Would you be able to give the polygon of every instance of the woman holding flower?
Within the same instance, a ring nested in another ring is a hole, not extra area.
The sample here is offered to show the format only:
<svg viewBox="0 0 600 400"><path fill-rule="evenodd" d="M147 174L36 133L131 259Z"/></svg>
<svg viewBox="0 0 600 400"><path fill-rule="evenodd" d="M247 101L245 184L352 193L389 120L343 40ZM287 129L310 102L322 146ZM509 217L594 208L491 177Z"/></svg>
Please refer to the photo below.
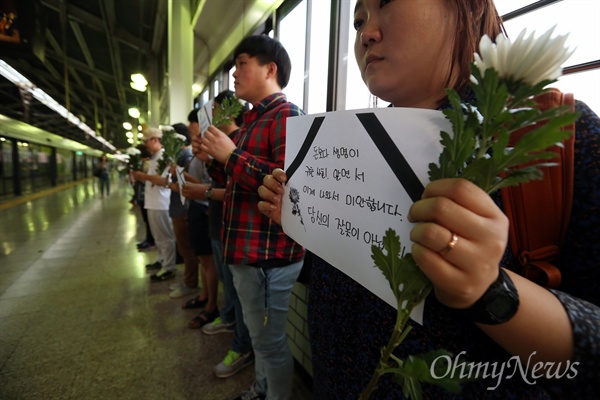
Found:
<svg viewBox="0 0 600 400"><path fill-rule="evenodd" d="M407 219L416 224L411 233L412 254L418 266L434 285L433 293L426 299L423 326L410 322L412 330L394 353L399 358L443 348L465 361L506 367L504 371L463 384L461 393L455 394L433 385L423 385L423 398L548 398L553 395L589 398L596 392L600 371L600 218L600 119L584 104L577 101L575 109L581 113L576 125L574 196L573 211L565 244L562 250L563 291L549 291L512 272L520 270L517 262L507 250L508 222L499 200L465 179L438 179L427 186L422 198L412 206ZM495 39L503 30L502 23L491 0L445 0L411 1L359 0L355 8L354 25L356 29L355 54L363 78L371 93L399 107L445 109L450 107L444 88L454 88L465 101L474 96L468 86L474 54L483 34ZM309 317L315 398L358 398L367 385L394 326L397 311L317 256L313 256L309 303ZM483 323L459 317L463 311L491 298L495 281L514 286L510 292L518 294L519 302L503 321ZM258 191L262 198L259 209L276 221L280 221L282 184L286 179L284 171L275 171ZM517 355L524 366L539 363L560 363L562 372L570 365L578 372L558 380L528 379L515 370L516 360ZM394 399L403 398L401 387L392 382L390 373L379 380L374 398ZM538 76L540 80L557 76Z"/></svg>

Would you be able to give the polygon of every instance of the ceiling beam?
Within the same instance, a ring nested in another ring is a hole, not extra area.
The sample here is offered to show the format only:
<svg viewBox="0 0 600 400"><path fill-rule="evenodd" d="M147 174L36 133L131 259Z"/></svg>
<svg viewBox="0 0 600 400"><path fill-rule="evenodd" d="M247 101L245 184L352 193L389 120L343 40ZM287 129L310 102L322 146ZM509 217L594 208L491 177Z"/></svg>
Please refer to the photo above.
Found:
<svg viewBox="0 0 600 400"><path fill-rule="evenodd" d="M92 14L72 4L67 4L67 12L70 19L98 31L104 31L104 21ZM145 41L136 37L125 30L121 28L115 27L114 32L115 38L132 48L146 53L150 52L150 45ZM43 0L42 5L59 12L60 8L60 0Z"/></svg>
<svg viewBox="0 0 600 400"><path fill-rule="evenodd" d="M120 54L119 45L114 36L115 17L114 0L100 0L100 6L105 28L104 30L106 35L114 76L114 81L118 97L124 109L127 109L127 103L125 94L123 88L123 81L121 55Z"/></svg>

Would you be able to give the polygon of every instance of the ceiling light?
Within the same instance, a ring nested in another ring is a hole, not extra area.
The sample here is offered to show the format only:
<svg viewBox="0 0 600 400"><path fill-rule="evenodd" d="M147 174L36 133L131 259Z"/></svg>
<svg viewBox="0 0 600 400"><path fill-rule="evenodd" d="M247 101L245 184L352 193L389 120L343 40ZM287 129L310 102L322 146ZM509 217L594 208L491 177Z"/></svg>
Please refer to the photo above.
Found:
<svg viewBox="0 0 600 400"><path fill-rule="evenodd" d="M127 122L124 122L122 126L123 126L123 128L127 130L131 130L132 128L132 127L131 123Z"/></svg>
<svg viewBox="0 0 600 400"><path fill-rule="evenodd" d="M138 131L142 132L143 128L142 125L138 125Z"/></svg>
<svg viewBox="0 0 600 400"><path fill-rule="evenodd" d="M142 74L138 73L134 74L132 74L131 77L132 82L145 86L149 85L148 84L147 80L145 78Z"/></svg>
<svg viewBox="0 0 600 400"><path fill-rule="evenodd" d="M140 117L140 111L136 108L130 108L128 109L128 113L132 118L136 118L136 119Z"/></svg>
<svg viewBox="0 0 600 400"><path fill-rule="evenodd" d="M134 89L139 91L142 92L146 91L148 83L144 76L141 73L131 74L131 79L130 86Z"/></svg>
<svg viewBox="0 0 600 400"><path fill-rule="evenodd" d="M134 82L130 82L130 87L135 90L142 92L144 92L147 90L147 86L138 84L139 83Z"/></svg>
<svg viewBox="0 0 600 400"><path fill-rule="evenodd" d="M126 133L126 137L131 138L133 138L133 133L129 131L127 132Z"/></svg>

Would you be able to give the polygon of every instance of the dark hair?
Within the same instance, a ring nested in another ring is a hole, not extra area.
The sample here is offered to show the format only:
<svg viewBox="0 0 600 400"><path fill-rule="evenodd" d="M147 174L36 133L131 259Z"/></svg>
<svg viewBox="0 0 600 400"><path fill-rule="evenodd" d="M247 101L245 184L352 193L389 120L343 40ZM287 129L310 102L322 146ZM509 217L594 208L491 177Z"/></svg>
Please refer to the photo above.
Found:
<svg viewBox="0 0 600 400"><path fill-rule="evenodd" d="M172 126L177 133L182 135L186 137L185 146L189 146L191 143L191 138L190 133L188 128L185 124L181 123L177 123L172 125Z"/></svg>
<svg viewBox="0 0 600 400"><path fill-rule="evenodd" d="M480 38L487 34L494 41L497 36L501 33L506 34L502 21L494 5L493 0L453 0L455 6L457 11L457 24L454 39L452 58L452 69L456 63L458 71L454 80L452 82L452 70L450 71L446 87L451 86L460 93L464 91L468 85L471 72L470 65L474 59L473 55L478 49Z"/></svg>
<svg viewBox="0 0 600 400"><path fill-rule="evenodd" d="M139 144L139 145L135 147L142 153L139 155L143 158L148 158L152 156L144 144Z"/></svg>
<svg viewBox="0 0 600 400"><path fill-rule="evenodd" d="M286 87L289 81L291 70L291 62L288 53L279 41L266 35L257 35L244 38L236 48L234 52L234 61L240 54L245 53L252 57L256 57L260 65L264 65L270 62L274 62L277 66L277 82L282 89Z"/></svg>
<svg viewBox="0 0 600 400"><path fill-rule="evenodd" d="M192 122L199 123L198 117L198 113L199 109L194 109L189 113L187 118L188 122Z"/></svg>
<svg viewBox="0 0 600 400"><path fill-rule="evenodd" d="M224 99L228 99L235 98L235 94L233 91L229 90L225 90L221 92L214 98L214 102L216 102L220 104L223 104ZM242 110L239 115L235 118L235 122L238 127L242 125L243 123L243 116L245 112L249 110L249 106L247 102L244 102L242 109Z"/></svg>

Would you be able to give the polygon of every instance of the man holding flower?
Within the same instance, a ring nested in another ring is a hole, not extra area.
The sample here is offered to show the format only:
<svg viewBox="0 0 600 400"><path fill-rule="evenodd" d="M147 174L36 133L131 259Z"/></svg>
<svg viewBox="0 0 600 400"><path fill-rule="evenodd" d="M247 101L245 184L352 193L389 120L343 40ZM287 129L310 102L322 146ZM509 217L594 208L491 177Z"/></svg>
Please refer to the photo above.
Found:
<svg viewBox="0 0 600 400"><path fill-rule="evenodd" d="M161 141L163 133L159 128L149 127L143 134L143 142L151 155L148 172L134 171L133 176L137 181L145 182L145 207L148 213L148 220L157 248L156 263L147 265L147 267L160 269L156 274L151 275L150 280L157 283L175 277L176 265L176 248L175 239L169 215L169 210L171 190L167 187L169 183L168 179L159 174L163 171L158 171L158 164L163 155L163 147Z"/></svg>

